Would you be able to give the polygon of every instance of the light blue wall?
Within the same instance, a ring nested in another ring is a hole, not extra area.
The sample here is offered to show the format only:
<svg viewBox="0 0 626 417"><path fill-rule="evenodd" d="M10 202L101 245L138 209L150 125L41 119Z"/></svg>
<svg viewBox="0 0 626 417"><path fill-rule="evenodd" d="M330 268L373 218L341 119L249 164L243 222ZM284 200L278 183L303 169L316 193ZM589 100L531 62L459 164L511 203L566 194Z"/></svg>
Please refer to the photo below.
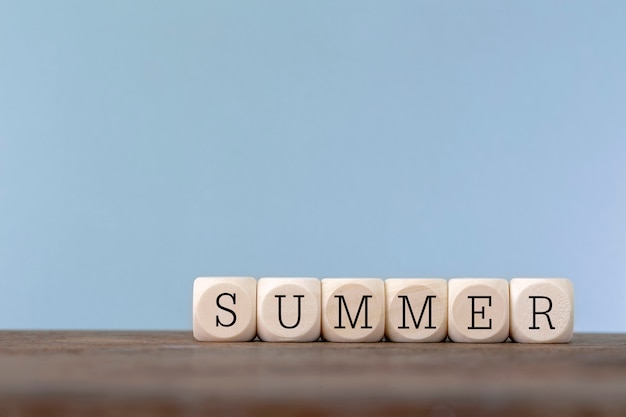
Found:
<svg viewBox="0 0 626 417"><path fill-rule="evenodd" d="M350 2L60 1L1 2L0 9L0 328L191 328L191 283L197 275L412 276L566 276L574 281L577 299L577 331L626 331L626 7L624 2L551 1L417 2Z"/></svg>

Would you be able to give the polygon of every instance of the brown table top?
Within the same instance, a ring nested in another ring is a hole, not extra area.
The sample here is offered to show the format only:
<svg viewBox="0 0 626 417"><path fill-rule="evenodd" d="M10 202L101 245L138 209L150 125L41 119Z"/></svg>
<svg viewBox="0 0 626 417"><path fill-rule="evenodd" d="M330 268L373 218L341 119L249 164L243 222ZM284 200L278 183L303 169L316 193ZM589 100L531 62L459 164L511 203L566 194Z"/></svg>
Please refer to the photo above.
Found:
<svg viewBox="0 0 626 417"><path fill-rule="evenodd" d="M605 415L626 416L626 334L576 334L572 343L563 345L437 343L433 344L394 343L389 342L353 344L319 342L298 344L253 342L243 343L200 343L194 341L190 332L179 332L7 331L0 333L0 415L60 415L93 416L120 415L252 415L275 416L289 415L422 416L534 416L588 416Z"/></svg>

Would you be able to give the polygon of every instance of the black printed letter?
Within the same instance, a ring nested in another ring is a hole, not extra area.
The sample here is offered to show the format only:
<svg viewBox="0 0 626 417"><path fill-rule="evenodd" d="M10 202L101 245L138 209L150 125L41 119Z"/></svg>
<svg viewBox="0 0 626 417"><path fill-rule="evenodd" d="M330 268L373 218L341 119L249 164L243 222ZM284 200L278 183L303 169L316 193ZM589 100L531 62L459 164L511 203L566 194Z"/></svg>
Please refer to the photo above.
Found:
<svg viewBox="0 0 626 417"><path fill-rule="evenodd" d="M528 329L541 329L536 326L536 315L542 314L546 316L550 329L554 330L556 328L552 324L549 316L547 313L551 311L552 307L552 302L550 298L545 296L529 296L529 298L533 300L533 325ZM536 311L536 299L544 299L548 301L548 306L547 310L540 312Z"/></svg>
<svg viewBox="0 0 626 417"><path fill-rule="evenodd" d="M347 306L345 299L343 295L335 295L334 297L339 300L338 316L338 325L333 328L340 329L346 328L342 324L342 316L341 312L342 310L341 306L344 305L349 322L352 329L356 327L357 320L361 312L361 308L365 305L365 325L360 327L363 329L371 329L372 327L368 325L368 299L374 297L371 295L364 295L361 299L356 315L353 321Z"/></svg>
<svg viewBox="0 0 626 417"><path fill-rule="evenodd" d="M416 329L419 328L422 319L427 305L428 305L429 309L428 316L428 326L425 327L425 329L435 329L437 328L432 326L432 299L437 297L433 295L427 295L423 305L419 318L417 322L415 320L414 314L407 295L401 295L397 296L403 300L403 307L402 326L397 329L410 329L406 324L406 307L408 306L409 311L414 325Z"/></svg>
<svg viewBox="0 0 626 417"><path fill-rule="evenodd" d="M276 298L278 298L278 316L280 324L283 328L292 329L298 326L300 322L301 318L301 300L305 295L295 295L292 297L297 298L298 306L298 312L297 319L294 325L290 326L285 325L282 319L282 298L286 298L286 295L275 295Z"/></svg>
<svg viewBox="0 0 626 417"><path fill-rule="evenodd" d="M485 320L485 305L479 310L475 310L475 299L479 298L480 299L488 299L488 306L491 307L491 296L468 296L469 299L471 299L472 309L472 325L467 329L492 329L492 319L489 319L488 326L475 326L475 320L476 314L481 314L481 318Z"/></svg>
<svg viewBox="0 0 626 417"><path fill-rule="evenodd" d="M224 296L229 296L232 300L234 306L236 303L236 293L222 293L217 297L216 301L218 308L219 308L232 314L232 321L227 324L221 322L219 316L216 315L216 326L219 327L220 325L224 327L230 327L235 324L236 320L236 315L234 311L228 308L221 305L219 300Z"/></svg>

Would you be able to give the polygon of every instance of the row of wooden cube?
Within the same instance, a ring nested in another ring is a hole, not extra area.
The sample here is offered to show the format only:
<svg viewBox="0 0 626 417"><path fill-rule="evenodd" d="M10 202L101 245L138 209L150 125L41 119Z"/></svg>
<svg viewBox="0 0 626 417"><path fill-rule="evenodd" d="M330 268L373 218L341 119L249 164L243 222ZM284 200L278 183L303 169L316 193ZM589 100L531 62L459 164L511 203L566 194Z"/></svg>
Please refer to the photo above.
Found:
<svg viewBox="0 0 626 417"><path fill-rule="evenodd" d="M513 341L527 343L568 343L573 335L574 301L572 281L562 278L515 278L510 281L496 278L429 279L407 278L400 279L356 278L262 278L258 280L250 277L201 277L194 280L193 297L193 335L199 341L250 341L257 336L264 342L310 342L320 339L333 342L376 342L384 339L396 342L441 342L449 338L452 342L493 343L506 341L510 337Z"/></svg>

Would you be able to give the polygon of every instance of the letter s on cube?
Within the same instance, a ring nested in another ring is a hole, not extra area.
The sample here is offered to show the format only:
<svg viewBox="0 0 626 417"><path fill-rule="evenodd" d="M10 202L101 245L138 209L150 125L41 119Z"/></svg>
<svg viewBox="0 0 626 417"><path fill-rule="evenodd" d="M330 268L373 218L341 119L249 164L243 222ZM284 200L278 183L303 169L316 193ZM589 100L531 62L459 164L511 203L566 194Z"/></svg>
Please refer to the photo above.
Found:
<svg viewBox="0 0 626 417"><path fill-rule="evenodd" d="M199 341L217 341L230 342L249 341L254 339L256 335L256 280L251 277L199 277L194 281L193 292L193 334L195 339Z"/></svg>

